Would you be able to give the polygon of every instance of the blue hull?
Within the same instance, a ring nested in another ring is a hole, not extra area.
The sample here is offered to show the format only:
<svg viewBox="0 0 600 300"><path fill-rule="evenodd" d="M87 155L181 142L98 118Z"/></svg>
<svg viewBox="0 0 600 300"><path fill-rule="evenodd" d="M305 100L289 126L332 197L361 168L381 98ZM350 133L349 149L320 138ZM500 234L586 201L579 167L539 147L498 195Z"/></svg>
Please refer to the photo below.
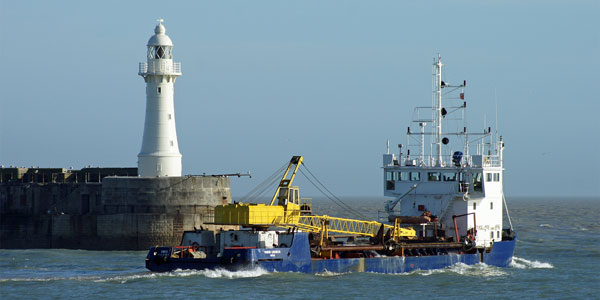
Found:
<svg viewBox="0 0 600 300"><path fill-rule="evenodd" d="M231 270L241 270L259 267L267 271L290 272L319 273L328 271L337 273L352 272L401 273L417 270L441 269L459 263L470 265L482 262L486 264L501 267L505 267L509 265L513 256L516 239L494 243L492 250L488 253L435 255L427 256L385 256L366 258L351 258L317 259L311 258L307 233L295 233L292 245L288 248L272 248L266 249L262 248L240 249L233 248L225 249L221 257L204 259L184 258L156 257L155 253L162 248L151 248L146 259L146 267L152 271L159 272L172 271L178 269L215 269L219 268Z"/></svg>

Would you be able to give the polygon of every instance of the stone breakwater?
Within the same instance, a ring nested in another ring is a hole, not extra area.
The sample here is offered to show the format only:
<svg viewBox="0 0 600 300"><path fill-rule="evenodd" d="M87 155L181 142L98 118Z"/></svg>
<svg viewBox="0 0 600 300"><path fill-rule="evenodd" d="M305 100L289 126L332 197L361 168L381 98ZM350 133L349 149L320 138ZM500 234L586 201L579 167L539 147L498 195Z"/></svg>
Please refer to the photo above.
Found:
<svg viewBox="0 0 600 300"><path fill-rule="evenodd" d="M144 250L157 244L164 245L179 244L182 232L196 228L215 228L206 224L213 221L214 206L231 202L230 181L228 177L197 176L165 177L110 176L97 171L96 175L54 176L7 176L8 172L4 172L0 185L0 248L57 248L103 250Z"/></svg>

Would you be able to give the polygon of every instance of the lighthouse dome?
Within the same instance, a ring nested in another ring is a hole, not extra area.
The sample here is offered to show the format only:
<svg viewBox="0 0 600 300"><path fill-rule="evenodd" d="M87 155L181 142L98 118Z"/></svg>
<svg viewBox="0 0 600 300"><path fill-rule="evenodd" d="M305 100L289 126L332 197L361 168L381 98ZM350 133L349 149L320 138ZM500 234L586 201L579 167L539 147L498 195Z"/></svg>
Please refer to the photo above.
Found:
<svg viewBox="0 0 600 300"><path fill-rule="evenodd" d="M164 25L160 21L156 26L154 32L155 30L155 34L149 39L147 46L173 46L173 44L171 40L168 35L165 34L166 30Z"/></svg>

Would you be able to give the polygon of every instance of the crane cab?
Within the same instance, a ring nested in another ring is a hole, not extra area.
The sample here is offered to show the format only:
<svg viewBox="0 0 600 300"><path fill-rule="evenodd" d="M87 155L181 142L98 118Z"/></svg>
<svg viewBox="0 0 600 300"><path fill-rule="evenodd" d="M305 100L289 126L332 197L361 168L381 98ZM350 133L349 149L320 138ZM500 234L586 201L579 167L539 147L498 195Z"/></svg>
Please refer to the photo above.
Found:
<svg viewBox="0 0 600 300"><path fill-rule="evenodd" d="M291 204L300 205L299 188L300 187L294 186L292 187L285 187L280 189L277 197L278 201L278 205L287 206L285 205Z"/></svg>

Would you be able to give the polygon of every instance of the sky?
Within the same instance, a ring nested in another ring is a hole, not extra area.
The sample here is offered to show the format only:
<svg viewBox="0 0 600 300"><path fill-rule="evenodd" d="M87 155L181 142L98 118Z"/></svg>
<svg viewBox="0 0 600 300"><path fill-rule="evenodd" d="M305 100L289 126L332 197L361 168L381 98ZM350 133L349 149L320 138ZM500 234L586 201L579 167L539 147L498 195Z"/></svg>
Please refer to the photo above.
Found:
<svg viewBox="0 0 600 300"><path fill-rule="evenodd" d="M600 196L600 98L598 94L600 1L180 1L0 1L0 161L1 165L80 168L90 165L105 167L136 167L142 139L145 104L145 82L137 74L139 62L145 62L146 44L161 17L174 45L174 60L182 63L182 75L175 84L175 115L184 174L213 174L251 172L252 177L231 178L233 197L242 197L295 155L303 155L308 168L337 196L375 196L383 194L382 156L389 138L392 145L405 142L414 107L431 105L431 60L440 53L445 64L444 78L467 82L469 129L493 127L505 139L505 192L507 196ZM305 197L321 195L300 175L296 181Z"/></svg>

